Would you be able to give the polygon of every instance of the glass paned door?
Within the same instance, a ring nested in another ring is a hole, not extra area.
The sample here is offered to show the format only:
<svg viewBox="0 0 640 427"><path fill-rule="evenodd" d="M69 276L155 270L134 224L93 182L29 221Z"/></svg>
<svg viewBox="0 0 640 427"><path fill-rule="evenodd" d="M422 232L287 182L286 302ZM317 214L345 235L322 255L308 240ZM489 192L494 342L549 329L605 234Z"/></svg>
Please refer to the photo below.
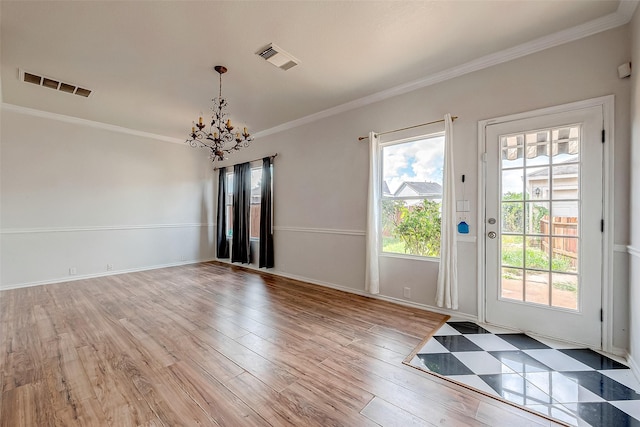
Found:
<svg viewBox="0 0 640 427"><path fill-rule="evenodd" d="M501 269L500 294L502 298L569 309L577 310L579 295L577 271L579 239L578 233L579 219L580 148L581 123L499 136L502 187L500 204L501 232Z"/></svg>
<svg viewBox="0 0 640 427"><path fill-rule="evenodd" d="M603 152L601 140L602 105L507 121L486 126L486 232L484 239L486 259L485 316L487 322L510 327L597 348L601 348L602 235L601 231L603 174L602 168Z"/></svg>

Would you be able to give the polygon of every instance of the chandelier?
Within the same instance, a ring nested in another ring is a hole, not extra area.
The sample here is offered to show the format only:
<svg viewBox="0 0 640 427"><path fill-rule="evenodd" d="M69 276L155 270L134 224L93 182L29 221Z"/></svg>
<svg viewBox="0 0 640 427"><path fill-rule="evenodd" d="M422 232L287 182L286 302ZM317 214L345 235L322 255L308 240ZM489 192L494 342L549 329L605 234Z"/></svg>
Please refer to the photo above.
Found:
<svg viewBox="0 0 640 427"><path fill-rule="evenodd" d="M202 112L197 123L193 122L193 126L189 135L186 141L190 146L210 149L210 157L212 161L225 159L225 155L248 146L253 139L245 126L242 132L233 132L234 127L228 118L225 123L227 103L226 99L222 97L222 74L227 73L227 68L219 65L214 67L215 71L219 73L219 96L211 101L215 104L210 108L213 112L208 129L204 129L208 126L203 122Z"/></svg>

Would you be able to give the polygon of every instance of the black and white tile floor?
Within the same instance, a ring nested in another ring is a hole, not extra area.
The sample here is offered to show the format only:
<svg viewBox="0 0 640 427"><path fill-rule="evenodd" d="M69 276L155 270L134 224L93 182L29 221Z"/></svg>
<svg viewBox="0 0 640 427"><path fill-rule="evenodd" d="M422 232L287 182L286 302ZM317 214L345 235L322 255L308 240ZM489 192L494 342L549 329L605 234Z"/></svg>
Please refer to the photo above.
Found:
<svg viewBox="0 0 640 427"><path fill-rule="evenodd" d="M453 380L567 423L578 426L640 426L640 384L627 366L592 350L571 348L563 344L546 340L532 338L524 334L511 333L494 327L481 327L471 322L448 322L441 327L409 363L421 369L434 372Z"/></svg>

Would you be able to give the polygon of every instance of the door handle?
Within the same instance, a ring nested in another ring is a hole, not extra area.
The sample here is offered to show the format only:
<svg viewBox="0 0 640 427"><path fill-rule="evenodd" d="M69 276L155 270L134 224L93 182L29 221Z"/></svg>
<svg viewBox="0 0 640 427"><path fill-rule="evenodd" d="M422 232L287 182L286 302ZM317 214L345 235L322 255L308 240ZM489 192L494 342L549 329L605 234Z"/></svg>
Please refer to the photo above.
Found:
<svg viewBox="0 0 640 427"><path fill-rule="evenodd" d="M496 232L492 231L487 234L487 236L491 239L495 239L497 235Z"/></svg>

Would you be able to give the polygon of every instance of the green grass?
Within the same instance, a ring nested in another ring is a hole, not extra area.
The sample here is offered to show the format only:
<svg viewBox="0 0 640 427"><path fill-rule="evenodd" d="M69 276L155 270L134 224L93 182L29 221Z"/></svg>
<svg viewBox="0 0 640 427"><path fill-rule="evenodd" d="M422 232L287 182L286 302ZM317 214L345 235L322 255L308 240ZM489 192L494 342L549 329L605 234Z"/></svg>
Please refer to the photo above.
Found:
<svg viewBox="0 0 640 427"><path fill-rule="evenodd" d="M406 254L405 244L402 240L390 237L383 237L383 241L382 250L384 252L397 253Z"/></svg>
<svg viewBox="0 0 640 427"><path fill-rule="evenodd" d="M547 270L549 267L549 255L541 250L533 247L527 247L525 251L526 267L536 269ZM502 262L504 266L523 267L523 255L521 246L514 244L513 246L503 245L502 252ZM559 272L570 272L572 269L570 260L564 257L554 257L551 261L551 270Z"/></svg>
<svg viewBox="0 0 640 427"><path fill-rule="evenodd" d="M518 269L524 267L523 248L522 250L523 240L520 236L503 236L502 259L502 265L516 268L504 268L502 276L505 279L522 279L523 270ZM545 270L549 269L549 255L543 251L534 247L528 246L525 251L524 255L526 258L526 268ZM569 259L564 257L554 257L551 261L551 270L555 272L573 272L573 268ZM577 285L569 281L557 281L552 284L554 289L575 292L577 291Z"/></svg>

